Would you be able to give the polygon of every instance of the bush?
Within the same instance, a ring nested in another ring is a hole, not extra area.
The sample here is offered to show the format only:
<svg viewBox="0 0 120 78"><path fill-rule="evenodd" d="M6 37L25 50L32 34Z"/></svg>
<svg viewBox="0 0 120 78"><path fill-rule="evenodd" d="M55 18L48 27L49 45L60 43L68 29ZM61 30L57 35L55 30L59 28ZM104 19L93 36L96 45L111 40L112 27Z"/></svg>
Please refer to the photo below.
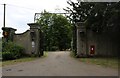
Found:
<svg viewBox="0 0 120 78"><path fill-rule="evenodd" d="M3 49L2 56L3 58L1 59L6 60L16 59L22 57L24 50L24 48L12 42L3 42Z"/></svg>
<svg viewBox="0 0 120 78"><path fill-rule="evenodd" d="M10 51L14 56L14 58L18 58L22 57L23 53L23 48L21 46L15 45L14 45Z"/></svg>
<svg viewBox="0 0 120 78"><path fill-rule="evenodd" d="M7 59L11 60L15 58L14 57L12 53L10 52L3 52L2 55L2 60L9 60Z"/></svg>
<svg viewBox="0 0 120 78"><path fill-rule="evenodd" d="M54 51L59 50L57 46L52 46L51 49L51 51Z"/></svg>
<svg viewBox="0 0 120 78"><path fill-rule="evenodd" d="M0 52L2 52L2 39L0 37Z"/></svg>

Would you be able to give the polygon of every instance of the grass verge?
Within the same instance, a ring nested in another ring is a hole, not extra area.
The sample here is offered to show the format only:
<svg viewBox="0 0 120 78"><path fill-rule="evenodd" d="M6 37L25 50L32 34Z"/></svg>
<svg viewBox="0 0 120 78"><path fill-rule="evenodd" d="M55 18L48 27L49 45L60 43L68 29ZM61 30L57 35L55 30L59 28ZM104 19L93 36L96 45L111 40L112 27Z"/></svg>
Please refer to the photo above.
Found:
<svg viewBox="0 0 120 78"><path fill-rule="evenodd" d="M0 67L3 66L4 68L4 66L17 64L22 62L26 62L33 61L37 59L47 57L48 56L48 52L44 52L44 55L40 57L24 57L19 59L11 60L4 61L0 61Z"/></svg>
<svg viewBox="0 0 120 78"><path fill-rule="evenodd" d="M80 61L88 64L94 64L106 67L115 68L113 69L118 69L119 61L119 59L115 57L106 57L108 58L104 57L96 57L82 58L76 58L75 54L72 52L70 54L71 57L75 58Z"/></svg>
<svg viewBox="0 0 120 78"><path fill-rule="evenodd" d="M2 61L2 65L0 66L4 66L11 65L23 62L27 62L32 61L38 59L35 57L26 57L22 58L13 60Z"/></svg>
<svg viewBox="0 0 120 78"><path fill-rule="evenodd" d="M70 53L70 57L76 58L75 54L76 53L71 51Z"/></svg>
<svg viewBox="0 0 120 78"><path fill-rule="evenodd" d="M100 58L94 57L90 57L92 58L80 58L78 59L82 62L94 64L106 67L115 68L113 69L118 69L118 58L104 58L100 57L102 58L98 57Z"/></svg>
<svg viewBox="0 0 120 78"><path fill-rule="evenodd" d="M45 51L43 56L41 57L47 57L48 56L48 52L46 51Z"/></svg>

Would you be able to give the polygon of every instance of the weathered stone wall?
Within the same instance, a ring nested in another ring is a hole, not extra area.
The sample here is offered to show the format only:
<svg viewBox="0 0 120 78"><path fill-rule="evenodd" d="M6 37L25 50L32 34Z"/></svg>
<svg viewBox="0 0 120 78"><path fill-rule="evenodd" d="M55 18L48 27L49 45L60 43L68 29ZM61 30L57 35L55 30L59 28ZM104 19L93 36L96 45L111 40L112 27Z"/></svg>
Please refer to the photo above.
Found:
<svg viewBox="0 0 120 78"><path fill-rule="evenodd" d="M84 28L84 24L82 23L80 23L78 24L82 26L77 26L77 54L80 55L86 55L87 46L86 45L86 29Z"/></svg>
<svg viewBox="0 0 120 78"><path fill-rule="evenodd" d="M112 33L105 32L97 35L96 35L95 39L93 40L95 40L97 45L96 46L96 50L98 51L95 51L99 54L97 55L101 55L106 56L106 55L111 56L117 56L117 54L119 50L119 45L118 40L120 40L114 37L116 37L114 33L110 32Z"/></svg>
<svg viewBox="0 0 120 78"><path fill-rule="evenodd" d="M105 32L99 33L91 31L93 30L87 29L86 29L83 23L78 23L77 26L77 54L80 55L83 53L89 55L90 55L90 48L91 50L90 46L93 45L95 46L95 55L102 56L117 56L120 49L118 48L120 47L119 44L119 40L118 36L120 35L118 35L114 32ZM84 37L80 36L82 33L79 32L83 32L83 31L85 32Z"/></svg>
<svg viewBox="0 0 120 78"><path fill-rule="evenodd" d="M25 48L26 55L27 54L31 54L31 45L32 47L31 43L30 32L30 30L27 30L26 32L19 34L15 34L14 36L14 40L12 41L19 45Z"/></svg>
<svg viewBox="0 0 120 78"><path fill-rule="evenodd" d="M91 30L87 30L86 35L87 36L86 39L87 52L88 55L90 55L90 48L91 50L90 46L93 45L95 46L95 50L94 48L95 52L95 55L97 55L98 50L96 49L97 47L97 34L93 33Z"/></svg>

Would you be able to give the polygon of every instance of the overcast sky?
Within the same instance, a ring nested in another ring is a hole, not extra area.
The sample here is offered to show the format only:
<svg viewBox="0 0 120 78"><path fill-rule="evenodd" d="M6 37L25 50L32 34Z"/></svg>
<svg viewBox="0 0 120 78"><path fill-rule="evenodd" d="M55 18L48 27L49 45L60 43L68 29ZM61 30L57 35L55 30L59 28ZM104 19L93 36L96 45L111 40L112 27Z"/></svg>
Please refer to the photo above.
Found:
<svg viewBox="0 0 120 78"><path fill-rule="evenodd" d="M6 27L12 27L17 29L16 33L22 33L26 31L28 28L29 30L29 25L28 27L27 23L33 23L34 21L34 15L35 13L39 13L43 11L44 9L50 12L64 12L63 9L63 8L67 8L65 7L69 6L67 3L68 0L0 0L0 32L2 32L1 28L3 25L3 8L4 8L2 4L6 4ZM106 0L109 1L120 1L118 0ZM73 0L71 1L75 2L78 0ZM2 33L0 33L0 38L2 35ZM98 0L101 1L107 1L105 0ZM92 0L90 1L94 1L96 0ZM57 9L59 8L59 10L55 10Z"/></svg>
<svg viewBox="0 0 120 78"><path fill-rule="evenodd" d="M68 7L66 6L70 6L67 4L67 0L0 0L0 29L3 25L3 8L4 8L2 4L4 4L5 2L6 6L6 27L12 27L17 29L17 31L15 32L20 33L25 32L28 28L29 30L29 25L28 27L27 23L33 23L34 21L34 15L35 13L39 13L43 11L44 9L50 12L63 12L63 8ZM71 0L75 2L77 1L75 0ZM59 8L59 10L57 10L55 9ZM1 30L0 30L1 33L3 31ZM0 37L2 36L1 34Z"/></svg>

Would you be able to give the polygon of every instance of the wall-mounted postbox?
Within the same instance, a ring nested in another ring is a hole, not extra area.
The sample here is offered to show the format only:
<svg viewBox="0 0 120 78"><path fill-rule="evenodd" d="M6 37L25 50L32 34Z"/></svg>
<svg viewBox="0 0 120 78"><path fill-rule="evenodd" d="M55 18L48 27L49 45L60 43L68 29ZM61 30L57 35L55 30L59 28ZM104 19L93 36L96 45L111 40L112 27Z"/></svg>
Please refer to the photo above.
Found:
<svg viewBox="0 0 120 78"><path fill-rule="evenodd" d="M91 45L90 48L90 55L94 55L95 53L95 45Z"/></svg>

